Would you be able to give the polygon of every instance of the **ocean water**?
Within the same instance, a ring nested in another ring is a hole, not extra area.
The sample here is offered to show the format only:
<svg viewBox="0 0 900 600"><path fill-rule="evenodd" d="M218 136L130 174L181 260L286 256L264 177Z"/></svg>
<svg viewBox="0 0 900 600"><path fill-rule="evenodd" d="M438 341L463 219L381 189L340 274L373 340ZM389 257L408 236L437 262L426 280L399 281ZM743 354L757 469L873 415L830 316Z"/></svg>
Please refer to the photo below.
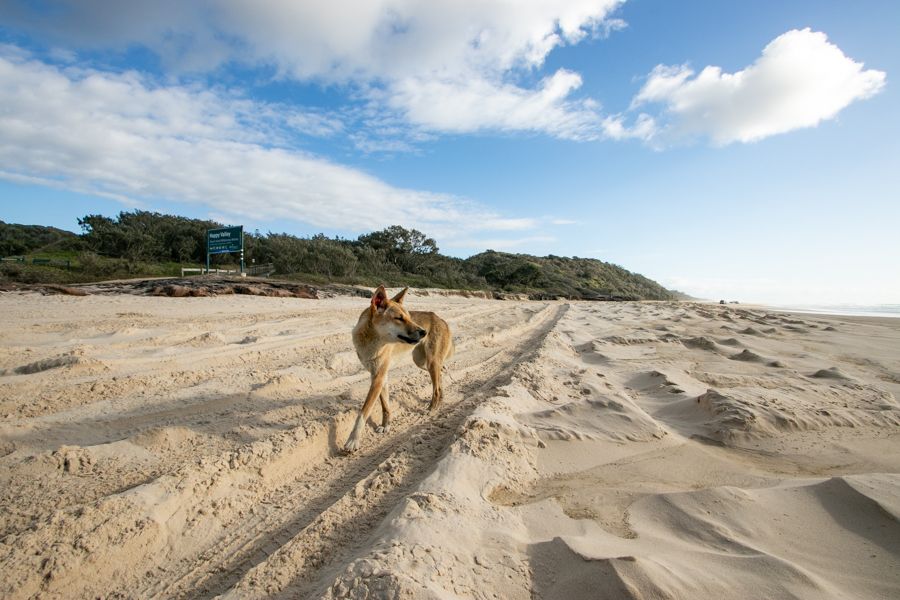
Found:
<svg viewBox="0 0 900 600"><path fill-rule="evenodd" d="M900 304L863 305L849 304L840 304L836 305L792 305L788 306L782 305L772 306L772 308L796 312L830 315L865 316L891 317L900 318Z"/></svg>

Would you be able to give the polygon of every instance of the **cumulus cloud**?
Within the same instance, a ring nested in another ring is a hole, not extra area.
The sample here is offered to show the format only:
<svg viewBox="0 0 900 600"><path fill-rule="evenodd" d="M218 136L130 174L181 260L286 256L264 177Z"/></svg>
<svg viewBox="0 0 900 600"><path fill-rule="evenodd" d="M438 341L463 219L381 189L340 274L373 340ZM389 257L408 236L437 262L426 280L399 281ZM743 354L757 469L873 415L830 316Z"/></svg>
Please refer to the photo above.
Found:
<svg viewBox="0 0 900 600"><path fill-rule="evenodd" d="M627 122L626 116L621 114L617 115L610 115L603 118L602 123L602 129L604 134L608 139L619 140L637 139L650 143L654 143L654 139L658 133L658 127L656 119L650 115L645 113L640 113L630 126Z"/></svg>
<svg viewBox="0 0 900 600"><path fill-rule="evenodd" d="M633 101L632 108L644 108L647 104L660 103L664 106L663 123L654 122L649 130L645 119L643 136L647 139L678 139L701 136L709 138L716 146L738 142L751 142L797 129L816 126L822 121L834 118L840 111L855 101L871 97L885 87L885 72L863 68L863 64L848 57L822 33L804 29L788 31L769 43L755 62L741 71L728 73L715 66L707 66L698 74L686 66L656 66ZM635 131L618 122L619 134L624 137Z"/></svg>
<svg viewBox="0 0 900 600"><path fill-rule="evenodd" d="M408 79L396 82L390 104L404 112L411 123L430 129L458 133L470 133L485 129L504 131L530 131L550 134L560 138L577 140L594 139L598 136L596 104L588 100L578 102L566 100L570 93L582 85L581 77L573 71L560 70L544 79L536 90L527 90L511 85L500 85L481 79L462 81Z"/></svg>
<svg viewBox="0 0 900 600"><path fill-rule="evenodd" d="M333 229L364 231L398 223L426 230L433 235L456 236L483 230L524 230L538 224L532 219L508 219L480 205L452 196L394 187L364 172L278 144L272 132L285 129L276 119L287 119L292 127L328 130L339 125L317 117L282 111L280 107L189 86L157 86L134 73L114 74L72 67L51 66L15 52L0 56L0 178L42 184L115 198L132 204L162 198L205 205L217 211L256 220L283 219Z"/></svg>
<svg viewBox="0 0 900 600"><path fill-rule="evenodd" d="M569 95L581 85L578 75L562 70L536 85L521 85L522 75L542 66L552 49L624 27L624 22L609 15L625 0L521 0L511 5L507 0L464 2L457 0L339 0L320 2L226 0L189 2L164 0L136 5L115 0L51 0L37 5L19 0L0 5L0 14L6 21L62 42L88 47L123 48L136 43L154 50L172 70L206 70L230 62L271 65L281 78L357 85L369 92L369 101L387 100L386 104L417 126L436 131L519 130L538 131L566 138L592 137L599 130L595 104L572 100ZM539 121L528 119L541 110Z"/></svg>

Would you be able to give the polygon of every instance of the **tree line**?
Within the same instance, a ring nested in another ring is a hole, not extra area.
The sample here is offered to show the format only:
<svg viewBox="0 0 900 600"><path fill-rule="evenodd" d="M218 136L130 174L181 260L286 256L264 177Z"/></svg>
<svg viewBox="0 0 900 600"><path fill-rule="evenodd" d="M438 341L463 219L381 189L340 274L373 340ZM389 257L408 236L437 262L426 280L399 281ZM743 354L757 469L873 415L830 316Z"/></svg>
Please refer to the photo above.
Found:
<svg viewBox="0 0 900 600"><path fill-rule="evenodd" d="M329 238L323 234L301 237L283 233L244 232L245 263L272 263L279 277L350 283L493 290L528 294L533 297L563 297L581 299L672 299L677 296L654 281L616 265L593 259L504 253L491 250L463 259L442 255L434 239L417 230L394 225L353 239ZM55 248L78 252L83 264L97 264L99 257L124 261L132 266L159 263L203 264L206 259L206 230L223 226L216 222L137 210L120 213L116 218L90 214L78 220L83 232L80 236L56 229L0 223L0 253L5 256ZM238 257L233 255L212 255L212 266L234 265Z"/></svg>

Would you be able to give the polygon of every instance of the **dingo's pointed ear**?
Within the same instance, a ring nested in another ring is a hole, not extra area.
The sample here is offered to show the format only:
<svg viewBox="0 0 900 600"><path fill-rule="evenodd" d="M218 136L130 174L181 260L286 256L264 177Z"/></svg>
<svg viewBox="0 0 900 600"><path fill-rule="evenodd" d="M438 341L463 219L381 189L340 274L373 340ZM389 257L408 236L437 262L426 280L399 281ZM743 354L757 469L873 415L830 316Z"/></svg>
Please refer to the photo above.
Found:
<svg viewBox="0 0 900 600"><path fill-rule="evenodd" d="M404 298L408 290L408 287L406 287L392 298L393 303L394 302L400 303L402 304Z"/></svg>
<svg viewBox="0 0 900 600"><path fill-rule="evenodd" d="M383 285L380 285L375 291L371 299L371 306L375 309L379 311L385 310L388 301L385 289Z"/></svg>

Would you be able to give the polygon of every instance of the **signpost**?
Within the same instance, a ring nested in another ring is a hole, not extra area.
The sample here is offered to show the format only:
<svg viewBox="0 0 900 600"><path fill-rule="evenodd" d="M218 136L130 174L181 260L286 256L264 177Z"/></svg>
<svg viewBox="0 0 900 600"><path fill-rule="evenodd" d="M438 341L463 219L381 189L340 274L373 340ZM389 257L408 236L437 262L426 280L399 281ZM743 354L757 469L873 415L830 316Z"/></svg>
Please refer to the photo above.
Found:
<svg viewBox="0 0 900 600"><path fill-rule="evenodd" d="M234 226L207 230L207 253L206 270L208 275L210 268L210 255L213 254L240 252L240 273L244 273L243 226Z"/></svg>

